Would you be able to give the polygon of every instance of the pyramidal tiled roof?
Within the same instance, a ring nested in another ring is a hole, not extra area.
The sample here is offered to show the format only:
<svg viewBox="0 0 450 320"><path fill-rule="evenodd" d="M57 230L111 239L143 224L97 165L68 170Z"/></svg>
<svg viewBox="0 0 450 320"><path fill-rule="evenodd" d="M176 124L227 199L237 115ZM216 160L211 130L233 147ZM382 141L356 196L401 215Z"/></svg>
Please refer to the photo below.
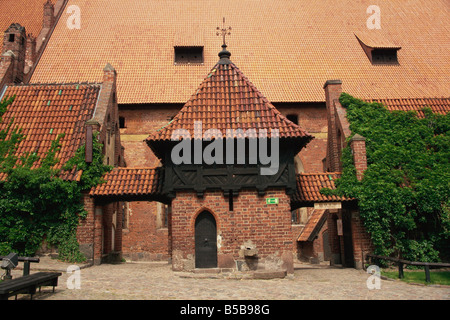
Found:
<svg viewBox="0 0 450 320"><path fill-rule="evenodd" d="M223 138L242 138L237 129L242 129L250 139L260 137L266 128L267 137L292 138L303 138L308 142L313 138L304 130L282 115L261 93L229 59L222 57L219 61L211 70L199 87L180 111L169 124L149 136L146 141L170 141L175 130L184 129L188 131L191 138L212 138L211 131L205 132L210 129L219 129ZM278 129L278 135L274 132L270 129ZM201 122L201 132L199 126L196 122Z"/></svg>
<svg viewBox="0 0 450 320"><path fill-rule="evenodd" d="M18 155L35 152L42 159L58 135L64 133L65 135L61 140L61 149L56 155L60 160L55 168L60 168L74 155L76 151L85 141L85 122L93 117L98 97L102 84L31 84L29 85L19 85L7 86L2 96L0 96L0 100L15 96L13 103L7 106L7 110L3 115L0 130L6 128L11 120L14 119L13 127L22 128L22 134L26 137L20 143L17 150ZM66 177L76 180L76 176ZM36 162L35 167L40 165Z"/></svg>

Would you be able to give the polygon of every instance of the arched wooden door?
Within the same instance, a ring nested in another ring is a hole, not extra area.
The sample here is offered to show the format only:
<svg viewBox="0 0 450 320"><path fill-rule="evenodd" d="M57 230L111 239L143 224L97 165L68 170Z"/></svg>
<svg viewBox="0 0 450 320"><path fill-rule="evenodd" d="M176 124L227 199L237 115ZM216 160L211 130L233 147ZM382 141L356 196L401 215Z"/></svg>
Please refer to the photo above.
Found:
<svg viewBox="0 0 450 320"><path fill-rule="evenodd" d="M217 230L216 223L215 219L213 215L207 211L202 211L197 217L195 223L195 268L213 268L217 267Z"/></svg>

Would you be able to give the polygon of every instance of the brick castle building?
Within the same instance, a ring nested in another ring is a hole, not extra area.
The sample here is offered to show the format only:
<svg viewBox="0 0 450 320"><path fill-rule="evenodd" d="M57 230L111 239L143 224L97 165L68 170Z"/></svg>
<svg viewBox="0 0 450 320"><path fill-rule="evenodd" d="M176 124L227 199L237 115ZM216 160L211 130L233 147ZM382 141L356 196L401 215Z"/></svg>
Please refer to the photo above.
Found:
<svg viewBox="0 0 450 320"><path fill-rule="evenodd" d="M15 88L55 90L81 84L87 88L100 88L87 116L72 125L83 133L88 126L100 130L106 162L118 167L106 176L107 182L92 190L84 199L89 216L79 227L79 241L85 254L97 263L122 257L132 260L171 260L174 270L191 270L202 265L195 231L208 230L213 236L205 236L210 246L206 265L221 268L282 270L292 272L294 258L361 268L365 254L371 250L370 237L365 231L354 200L321 195L320 189L333 186L341 171L340 154L351 133L338 97L344 91L364 100L381 102L391 110L418 110L428 105L436 112L449 112L449 36L442 23L448 20L448 3L444 0L381 3L374 11L368 10L372 3L334 0L316 2L300 1L233 1L163 1L141 0L132 1L80 0L37 1L21 1L5 0L1 5L0 26L5 30L0 67L1 98ZM185 167L172 164L166 154L174 147L169 134L173 128L193 130L196 120L203 123L202 133L208 129L278 129L287 135L280 137L280 174L264 182L253 173L258 167L245 166ZM226 64L217 56L221 43L216 29L224 16L232 29L226 43L233 55ZM355 136L350 142L359 179L367 166L364 137ZM63 95L61 99L68 101L76 97Z"/></svg>

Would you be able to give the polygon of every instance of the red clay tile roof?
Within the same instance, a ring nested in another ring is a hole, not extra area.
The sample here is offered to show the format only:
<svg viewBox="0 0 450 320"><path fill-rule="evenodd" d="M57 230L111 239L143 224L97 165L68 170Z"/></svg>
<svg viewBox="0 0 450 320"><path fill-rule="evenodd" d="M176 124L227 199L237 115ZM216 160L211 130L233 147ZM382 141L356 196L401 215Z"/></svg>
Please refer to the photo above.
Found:
<svg viewBox="0 0 450 320"><path fill-rule="evenodd" d="M38 36L42 28L43 20L43 11L44 5L48 0L1 0L0 5L0 31L1 33L0 50L3 46L3 33L12 23L18 23L23 27L25 27L27 35L31 33L36 37Z"/></svg>
<svg viewBox="0 0 450 320"><path fill-rule="evenodd" d="M98 197L119 196L148 196L161 195L163 173L162 168L158 167L159 168L115 168L104 176L106 182L97 186L90 191L90 195Z"/></svg>
<svg viewBox="0 0 450 320"><path fill-rule="evenodd" d="M360 41L366 46L370 48L384 48L401 49L400 41L398 40L394 42L390 40L390 35L382 32L384 31L372 32L368 29L357 33L355 35L359 41Z"/></svg>
<svg viewBox="0 0 450 320"><path fill-rule="evenodd" d="M307 222L305 226L297 240L298 241L313 241L317 232L318 232L317 228L320 228L326 217L324 214L326 210L322 209L315 209L312 213Z"/></svg>
<svg viewBox="0 0 450 320"><path fill-rule="evenodd" d="M204 132L210 129L218 129L222 134L221 138L239 138L238 132L232 130L233 136L227 134L227 129L240 129L249 134L249 138L257 138L262 129L266 129L267 137L272 137L272 129L279 129L279 138L304 138L307 143L313 138L305 131L282 115L258 90L233 63L223 64L219 61L204 80L200 86L180 111L169 124L148 137L146 141L170 141L175 129L184 129L188 130L191 138L196 138L194 134L194 121L201 121L202 131L195 132L202 140ZM212 138L207 132L204 138ZM256 129L251 132L247 129Z"/></svg>
<svg viewBox="0 0 450 320"><path fill-rule="evenodd" d="M377 102L383 104L388 110L392 111L396 110L409 111L417 111L419 116L423 116L423 112L421 111L424 107L428 107L435 113L446 115L450 110L450 98L418 98L416 99L376 99L368 100L368 102Z"/></svg>
<svg viewBox="0 0 450 320"><path fill-rule="evenodd" d="M19 145L17 154L31 153L35 152L42 158L48 150L52 143L60 133L65 133L65 137L61 139L61 150L56 156L61 160L56 167L61 168L63 164L73 156L78 148L85 142L85 122L93 117L101 84L39 84L35 85L21 85L7 86L1 100L16 95L13 103L7 107L7 110L3 116L3 120L0 124L0 130L5 128L14 116L14 126L21 128L25 138Z"/></svg>
<svg viewBox="0 0 450 320"><path fill-rule="evenodd" d="M67 6L76 5L81 9L81 29L69 29L66 23L71 14L63 14L33 75L32 82L102 81L102 67L109 61L118 72L118 103L185 103L217 59L221 38L216 36L216 27L222 25L222 18L226 16L226 26L232 26L231 34L227 39L232 59L263 94L272 102L324 101L323 83L330 79L340 79L343 83L343 91L362 99L439 97L448 96L450 85L448 78L450 71L449 57L450 45L449 12L448 0L392 0L388 1L354 0L285 0L281 1L265 0L252 1L230 0L225 2L218 0L201 1L195 0L172 1L150 0L116 1L104 0L69 0ZM371 39L364 41L400 46L398 53L399 65L372 65L354 34ZM174 47L178 45L202 45L204 49L204 63L193 65L174 65ZM367 7L377 3L381 12L381 29L368 30L366 22L371 15L366 13Z"/></svg>
<svg viewBox="0 0 450 320"><path fill-rule="evenodd" d="M343 197L323 195L320 190L324 188L335 189L334 180L338 179L342 175L339 173L327 173L305 173L297 174L296 178L297 182L297 191L292 197L293 202L313 203L316 202L341 201L349 201L353 199Z"/></svg>

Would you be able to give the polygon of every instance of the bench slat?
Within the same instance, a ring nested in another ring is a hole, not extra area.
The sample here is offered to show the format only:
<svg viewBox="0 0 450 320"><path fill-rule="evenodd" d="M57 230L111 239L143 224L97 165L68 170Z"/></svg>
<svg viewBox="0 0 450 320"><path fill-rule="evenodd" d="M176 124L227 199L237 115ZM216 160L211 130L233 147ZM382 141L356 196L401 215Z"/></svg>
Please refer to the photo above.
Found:
<svg viewBox="0 0 450 320"><path fill-rule="evenodd" d="M28 293L32 294L35 293L36 288L42 286L57 286L58 277L62 275L62 273L52 272L40 272L37 273L6 281L0 283L0 295L4 298L15 294L22 293Z"/></svg>

